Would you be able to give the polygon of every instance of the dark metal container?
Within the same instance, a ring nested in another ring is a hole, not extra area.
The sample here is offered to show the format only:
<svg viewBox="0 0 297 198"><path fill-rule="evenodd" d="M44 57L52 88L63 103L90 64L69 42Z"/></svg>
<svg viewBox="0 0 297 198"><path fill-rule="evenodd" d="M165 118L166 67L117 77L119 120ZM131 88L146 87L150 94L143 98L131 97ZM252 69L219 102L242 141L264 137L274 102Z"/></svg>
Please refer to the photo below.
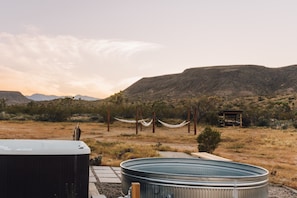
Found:
<svg viewBox="0 0 297 198"><path fill-rule="evenodd" d="M0 197L3 198L82 198L88 198L89 172L89 159L90 149L84 142L80 141L50 140L0 140Z"/></svg>
<svg viewBox="0 0 297 198"><path fill-rule="evenodd" d="M268 198L268 171L260 167L239 163L223 161L205 160L194 158L142 158L125 161L121 163L122 179L122 193L127 194L132 182L139 182L141 187L141 198L212 198Z"/></svg>

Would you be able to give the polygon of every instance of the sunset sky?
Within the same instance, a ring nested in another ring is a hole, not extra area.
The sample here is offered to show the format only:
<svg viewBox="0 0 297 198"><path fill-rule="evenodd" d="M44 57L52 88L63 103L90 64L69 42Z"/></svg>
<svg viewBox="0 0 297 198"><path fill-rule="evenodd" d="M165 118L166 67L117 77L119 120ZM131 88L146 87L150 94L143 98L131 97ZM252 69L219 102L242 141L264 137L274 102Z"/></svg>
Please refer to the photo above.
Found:
<svg viewBox="0 0 297 198"><path fill-rule="evenodd" d="M123 90L141 78L168 74L179 73L188 68L207 66L241 64L255 64L270 67L280 67L297 64L297 0L159 0L12 0L5 0L0 2L0 90L19 91L26 95L37 93L65 96L73 96L78 94L104 98Z"/></svg>

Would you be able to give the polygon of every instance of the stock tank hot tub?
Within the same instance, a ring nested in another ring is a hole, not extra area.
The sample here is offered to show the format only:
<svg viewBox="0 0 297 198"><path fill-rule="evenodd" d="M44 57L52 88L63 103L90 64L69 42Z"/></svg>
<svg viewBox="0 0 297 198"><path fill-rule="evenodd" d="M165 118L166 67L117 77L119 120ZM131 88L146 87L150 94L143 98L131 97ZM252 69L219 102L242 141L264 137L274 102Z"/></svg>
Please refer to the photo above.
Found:
<svg viewBox="0 0 297 198"><path fill-rule="evenodd" d="M52 140L0 140L0 198L73 198L88 198L89 168L89 159L90 149L84 142L80 141Z"/></svg>
<svg viewBox="0 0 297 198"><path fill-rule="evenodd" d="M194 158L142 158L125 161L121 163L122 179L122 193L127 194L132 182L139 182L140 184L141 198L227 198L268 198L268 171L260 167L240 163L221 161L205 160Z"/></svg>

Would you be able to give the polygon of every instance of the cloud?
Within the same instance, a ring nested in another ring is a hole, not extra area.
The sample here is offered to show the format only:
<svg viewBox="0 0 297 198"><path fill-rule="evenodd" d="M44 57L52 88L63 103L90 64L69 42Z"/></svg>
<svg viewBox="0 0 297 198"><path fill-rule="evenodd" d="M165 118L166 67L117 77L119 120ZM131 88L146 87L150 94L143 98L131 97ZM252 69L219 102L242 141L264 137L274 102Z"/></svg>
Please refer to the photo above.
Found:
<svg viewBox="0 0 297 198"><path fill-rule="evenodd" d="M32 34L13 34L2 32L0 34L0 64L1 76L5 76L1 81L1 89L7 89L4 87L16 87L19 91L26 90L35 90L41 93L66 95L64 94L89 94L95 96L111 94L115 89L119 81L125 82L125 79L130 79L134 77L133 72L137 55L143 53L160 49L162 46L158 44L139 41L117 40L100 39L80 38L68 35L51 36L43 34L39 34L35 28L27 27L36 33ZM127 83L132 81L126 80ZM119 85L123 86L123 83Z"/></svg>
<svg viewBox="0 0 297 198"><path fill-rule="evenodd" d="M30 34L40 34L42 32L41 29L33 25L29 24L24 24L26 25L22 25L22 26L25 31L26 32Z"/></svg>

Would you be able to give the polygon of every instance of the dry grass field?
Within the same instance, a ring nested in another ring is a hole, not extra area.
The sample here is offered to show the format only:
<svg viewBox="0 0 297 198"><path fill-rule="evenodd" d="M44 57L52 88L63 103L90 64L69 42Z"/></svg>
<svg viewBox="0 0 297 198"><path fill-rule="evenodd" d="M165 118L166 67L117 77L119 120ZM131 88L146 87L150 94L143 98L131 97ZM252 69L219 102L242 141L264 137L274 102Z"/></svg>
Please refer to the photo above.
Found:
<svg viewBox="0 0 297 198"><path fill-rule="evenodd" d="M108 133L106 125L97 123L79 123L82 130L81 140L85 141L90 147L92 151L91 157L102 156L102 165L109 165L118 166L121 161L132 158L141 157L149 157L158 156L157 150L165 150L187 152L185 153L197 152L197 146L196 137L191 129L191 133L187 133L187 127L176 129L170 129L163 127L158 127L153 134L151 127L138 130L138 135L135 134L135 126L132 124L125 124L116 122L110 126L110 130ZM297 189L297 129L278 130L265 128L249 128L228 127L224 128L215 128L222 133L222 141L214 154L230 159L234 161L247 163L264 167L270 171L270 181L273 183L282 184ZM71 140L73 131L76 123L65 122L59 123L23 121L25 122L7 121L0 121L0 139L58 139ZM198 134L205 128L202 126L198 126Z"/></svg>

